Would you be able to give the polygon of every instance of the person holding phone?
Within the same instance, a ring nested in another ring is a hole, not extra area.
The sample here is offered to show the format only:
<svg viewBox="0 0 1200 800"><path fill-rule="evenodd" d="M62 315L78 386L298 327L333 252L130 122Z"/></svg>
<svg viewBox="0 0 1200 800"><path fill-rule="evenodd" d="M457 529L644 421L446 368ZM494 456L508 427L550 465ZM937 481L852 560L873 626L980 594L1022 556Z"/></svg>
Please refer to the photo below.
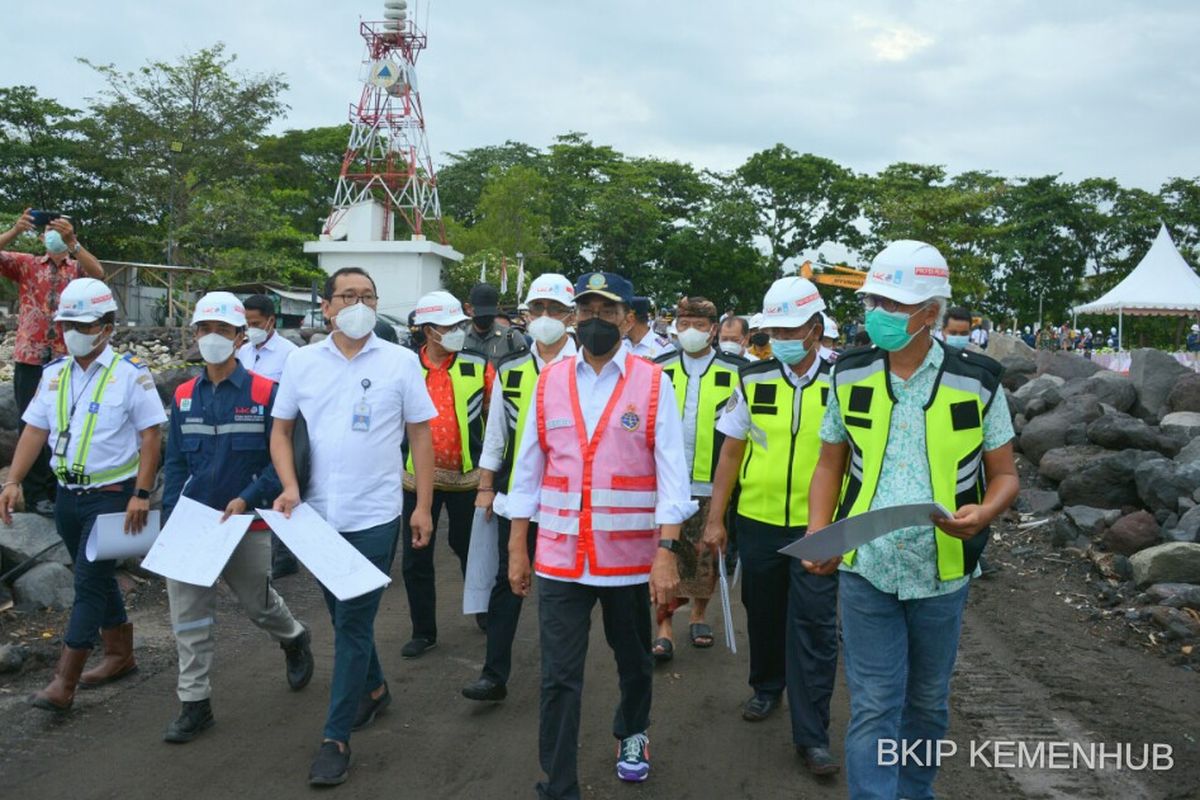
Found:
<svg viewBox="0 0 1200 800"><path fill-rule="evenodd" d="M19 293L17 334L14 352L14 391L19 413L23 414L36 393L45 365L67 352L52 320L63 290L71 280L82 276L103 279L103 270L97 259L80 244L69 220L58 213L25 209L10 229L0 233L0 275L18 284ZM26 476L22 487L27 508L47 516L54 514L55 477L50 467L49 450L41 453ZM5 250L22 234L36 232L39 227L44 228L39 235L45 247L43 256Z"/></svg>

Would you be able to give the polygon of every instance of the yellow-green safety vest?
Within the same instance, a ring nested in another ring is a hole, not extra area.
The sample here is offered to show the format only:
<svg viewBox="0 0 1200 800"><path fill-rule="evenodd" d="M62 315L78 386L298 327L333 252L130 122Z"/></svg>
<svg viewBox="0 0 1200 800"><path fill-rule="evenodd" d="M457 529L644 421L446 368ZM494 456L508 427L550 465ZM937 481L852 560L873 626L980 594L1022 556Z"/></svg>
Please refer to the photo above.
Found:
<svg viewBox="0 0 1200 800"><path fill-rule="evenodd" d="M74 462L68 467L65 452L57 457L56 475L62 483L82 486L110 484L136 475L140 464L140 451L136 451L132 459L117 467L90 474L85 471L91 444L97 426L103 397L121 358L114 353L111 362L100 374L98 384L92 395L84 420L84 426L76 450ZM58 432L70 432L72 414L70 388L74 359L68 359L59 373L56 400Z"/></svg>
<svg viewBox="0 0 1200 800"><path fill-rule="evenodd" d="M925 410L925 441L934 500L950 510L982 501L986 488L983 466L983 419L999 390L1002 367L995 360L975 353L948 348L935 340L934 346L944 347L944 359ZM895 405L889 378L889 363L886 351L872 347L846 352L838 360L833 380L842 419L849 436L850 456L836 516L839 520L870 510L882 469ZM986 529L965 542L935 529L936 559L940 581L956 580L972 572L989 538ZM852 566L855 554L852 550L843 557L845 563Z"/></svg>
<svg viewBox="0 0 1200 800"><path fill-rule="evenodd" d="M717 351L700 378L696 420L690 422L696 426L691 481L698 483L712 483L724 436L715 427L737 383L737 371L749 362L743 358ZM681 354L673 349L671 353L664 354L656 359L673 386L678 411L682 419L685 409L688 390L688 376L684 368ZM690 424L685 418L684 424Z"/></svg>
<svg viewBox="0 0 1200 800"><path fill-rule="evenodd" d="M742 368L740 375L742 394L748 406L751 427L739 477L740 491L737 514L763 523L783 527L807 526L809 516L809 486L819 458L821 444L819 432L828 402L830 387L830 364L822 359L813 378L799 387L795 387L784 372L790 368L775 358L752 363Z"/></svg>
<svg viewBox="0 0 1200 800"><path fill-rule="evenodd" d="M504 423L508 430L507 442L501 466L497 472L495 486L506 493L510 491L513 479L515 456L519 451L528 413L537 384L539 372L536 359L530 350L515 352L503 357L497 364L497 379L500 383L504 406Z"/></svg>
<svg viewBox="0 0 1200 800"><path fill-rule="evenodd" d="M484 434L484 419L483 415L487 359L481 354L466 349L454 355L449 370L454 397L455 413L459 429L462 452L462 473L468 473L474 469L482 450ZM407 457L406 468L409 473L413 472L411 453ZM423 358L420 362L423 376L428 376Z"/></svg>

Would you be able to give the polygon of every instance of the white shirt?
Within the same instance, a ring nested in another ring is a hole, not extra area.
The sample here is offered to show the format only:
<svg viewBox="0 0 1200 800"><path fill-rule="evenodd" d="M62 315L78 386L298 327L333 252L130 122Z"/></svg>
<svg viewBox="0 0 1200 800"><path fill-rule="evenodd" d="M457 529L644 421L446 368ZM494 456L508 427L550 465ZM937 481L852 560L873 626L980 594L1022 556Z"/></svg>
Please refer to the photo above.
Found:
<svg viewBox="0 0 1200 800"><path fill-rule="evenodd" d="M130 362L107 346L84 372L73 358L65 357L46 365L37 393L22 416L22 420L33 427L49 431L48 444L53 452L59 433L57 402L60 377L64 369L70 369L68 408L75 407L69 424L70 437L66 452L66 463L68 470L74 465L93 398L103 371L117 358L101 403L84 470L88 475L115 469L130 462L140 449L140 431L163 424L167 419L150 370ZM59 457L51 455L51 468L58 469ZM91 489L114 481L91 483ZM84 488L68 482L69 487Z"/></svg>
<svg viewBox="0 0 1200 800"><path fill-rule="evenodd" d="M715 357L715 353L710 349L708 353L698 358L693 357L685 352L681 352L681 363L687 379L683 420L683 434L686 465L690 476L694 467L696 438L697 434L700 379ZM710 497L712 493L712 483L691 481L691 497Z"/></svg>
<svg viewBox="0 0 1200 800"><path fill-rule="evenodd" d="M671 346L670 342L658 336L653 329L649 329L640 341L635 343L629 338L625 339L627 349L634 354L650 360L653 360L663 353L668 351Z"/></svg>
<svg viewBox="0 0 1200 800"><path fill-rule="evenodd" d="M238 350L237 357L244 368L275 381L280 381L286 362L291 354L299 349L297 345L276 332L273 333L260 348L248 342Z"/></svg>
<svg viewBox="0 0 1200 800"><path fill-rule="evenodd" d="M752 428L748 405L739 385L717 424L717 429L726 436L742 441L747 439ZM803 376L797 375L793 369L783 364L783 372L794 387L799 387L812 381L822 363L819 354Z"/></svg>
<svg viewBox="0 0 1200 800"><path fill-rule="evenodd" d="M299 413L305 417L311 448L311 476L305 500L336 529L344 532L361 530L389 522L402 515L402 445L405 439L405 424L426 422L438 414L429 396L418 358L415 353L370 334L365 346L349 360L337 348L332 337L298 349L287 359L273 410L274 418L294 420ZM359 404L369 406L369 431L358 431L351 428Z"/></svg>
<svg viewBox="0 0 1200 800"><path fill-rule="evenodd" d="M698 511L698 504L691 499L687 468L683 456L683 434L674 396L664 375L656 414L654 454L657 480L656 525L680 524ZM541 449L537 429L537 398L535 393L514 463L514 479L507 505L510 518L533 518L539 506L541 482L545 466L545 452ZM580 356L575 365L579 402L589 440L625 369L624 355L619 353L603 366L599 374ZM590 566L585 559L584 574L576 580L538 574L542 577L597 586L623 586L648 582L648 575L618 576L591 575Z"/></svg>
<svg viewBox="0 0 1200 800"><path fill-rule="evenodd" d="M982 346L987 345L989 337L988 331L982 328L977 328L972 330L969 336L970 342Z"/></svg>

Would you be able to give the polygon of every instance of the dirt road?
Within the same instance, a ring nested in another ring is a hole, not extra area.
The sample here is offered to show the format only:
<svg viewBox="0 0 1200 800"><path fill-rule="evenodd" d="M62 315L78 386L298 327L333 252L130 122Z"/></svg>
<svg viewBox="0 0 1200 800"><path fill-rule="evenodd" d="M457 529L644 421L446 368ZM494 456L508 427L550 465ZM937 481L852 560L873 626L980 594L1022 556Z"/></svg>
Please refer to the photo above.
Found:
<svg viewBox="0 0 1200 800"><path fill-rule="evenodd" d="M952 707L951 736L960 752L943 766L938 786L940 798L1200 798L1200 754L1195 743L1200 697L1198 677L1129 647L1107 647L1040 583L1051 579L1010 566L997 578L973 587ZM287 691L280 650L240 617L229 596L222 599L214 703L217 726L188 746L162 744L161 730L176 712L174 655L162 590L147 585L135 611L141 674L123 685L81 694L75 711L59 722L24 706L24 696L46 678L47 670L25 671L17 682L0 683L0 785L6 798L44 798L291 797L307 793L306 772L323 724L331 665L331 631L314 580L305 574L281 581L280 589L298 615L313 624L318 673L303 693ZM458 610L462 581L443 546L438 553L441 640L437 649L415 662L398 657L409 629L398 563L376 627L394 703L372 728L354 736L351 779L336 791L341 797L530 798L537 778L537 648L535 609L529 603L519 630L509 699L501 705L480 705L461 698L459 688L479 673L484 637ZM817 798L845 796L844 779L821 783L805 774L790 745L786 712L758 725L742 722L738 710L747 693L744 612L734 604L741 650L735 657L722 647L700 652L684 644L655 684L651 781L639 786L622 785L613 776L614 744L608 728L616 695L615 671L595 613L582 728L580 770L587 798ZM985 768L968 762L970 741L1025 739L1173 744L1175 768L1159 774ZM841 678L834 702L834 752L840 754L849 705Z"/></svg>

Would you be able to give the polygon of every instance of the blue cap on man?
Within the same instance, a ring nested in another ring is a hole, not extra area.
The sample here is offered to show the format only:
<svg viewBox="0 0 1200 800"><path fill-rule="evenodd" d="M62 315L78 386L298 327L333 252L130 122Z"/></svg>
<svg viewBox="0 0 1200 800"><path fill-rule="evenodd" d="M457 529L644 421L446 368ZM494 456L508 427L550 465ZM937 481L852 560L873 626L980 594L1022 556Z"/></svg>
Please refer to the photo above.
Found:
<svg viewBox="0 0 1200 800"><path fill-rule="evenodd" d="M581 275L577 280L575 286L575 297L576 303L588 295L597 295L613 301L622 303L628 307L632 304L633 296L633 286L629 280L615 273L603 272L592 272Z"/></svg>

